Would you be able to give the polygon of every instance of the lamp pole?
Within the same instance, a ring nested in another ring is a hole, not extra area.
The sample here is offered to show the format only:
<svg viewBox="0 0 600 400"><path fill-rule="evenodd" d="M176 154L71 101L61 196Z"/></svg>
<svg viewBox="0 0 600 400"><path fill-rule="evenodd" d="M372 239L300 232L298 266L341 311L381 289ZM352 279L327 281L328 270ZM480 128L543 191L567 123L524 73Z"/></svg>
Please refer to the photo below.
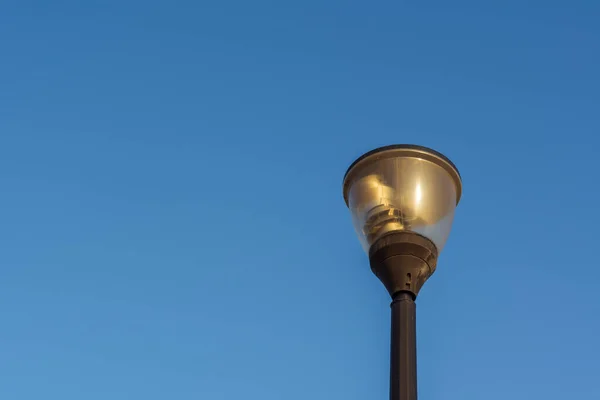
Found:
<svg viewBox="0 0 600 400"><path fill-rule="evenodd" d="M391 300L390 400L417 400L416 309L415 301L423 284L435 271L439 252L443 247L449 234L456 206L461 196L462 182L458 171L452 162L440 153L424 147L411 145L394 145L373 150L358 158L350 167L346 173L343 186L344 198L352 214L354 224L364 248L368 252L371 269L387 289Z"/></svg>
<svg viewBox="0 0 600 400"><path fill-rule="evenodd" d="M400 292L393 297L391 305L391 341L390 364L390 399L413 400L417 400L417 369L416 346L416 304L411 294L406 292Z"/></svg>

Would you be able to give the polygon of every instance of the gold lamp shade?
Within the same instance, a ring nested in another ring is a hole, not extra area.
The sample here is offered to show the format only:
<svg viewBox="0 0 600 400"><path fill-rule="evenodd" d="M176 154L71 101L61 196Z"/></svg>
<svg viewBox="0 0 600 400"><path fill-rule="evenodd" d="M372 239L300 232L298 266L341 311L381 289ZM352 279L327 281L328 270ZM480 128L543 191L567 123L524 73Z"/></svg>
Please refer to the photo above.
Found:
<svg viewBox="0 0 600 400"><path fill-rule="evenodd" d="M425 147L409 145L395 145L376 149L362 156L351 165L344 178L343 193L346 203L351 212L353 223L364 249L368 253L371 245L379 238L390 232L401 231L415 232L431 240L437 248L438 252L442 251L450 232L456 206L460 200L462 187L460 175L457 169L451 161L441 154Z"/></svg>

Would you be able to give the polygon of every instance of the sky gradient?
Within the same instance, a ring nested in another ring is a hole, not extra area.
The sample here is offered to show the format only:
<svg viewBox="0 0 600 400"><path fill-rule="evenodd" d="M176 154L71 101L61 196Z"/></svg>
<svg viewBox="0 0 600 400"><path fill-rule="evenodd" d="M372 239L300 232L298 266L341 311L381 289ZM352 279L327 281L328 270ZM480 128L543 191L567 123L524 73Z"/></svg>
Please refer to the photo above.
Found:
<svg viewBox="0 0 600 400"><path fill-rule="evenodd" d="M600 126L600 4L596 1L449 1L410 2L302 1L10 1L0 5L0 398L10 400L250 399L263 400L333 400L386 399L388 395L389 297L371 272L342 198L342 178L348 165L365 151L396 142L429 146L449 156L462 173L464 189L452 232L435 271L418 298L418 351L419 397L424 400L600 399L600 310L597 247L600 193L597 157Z"/></svg>

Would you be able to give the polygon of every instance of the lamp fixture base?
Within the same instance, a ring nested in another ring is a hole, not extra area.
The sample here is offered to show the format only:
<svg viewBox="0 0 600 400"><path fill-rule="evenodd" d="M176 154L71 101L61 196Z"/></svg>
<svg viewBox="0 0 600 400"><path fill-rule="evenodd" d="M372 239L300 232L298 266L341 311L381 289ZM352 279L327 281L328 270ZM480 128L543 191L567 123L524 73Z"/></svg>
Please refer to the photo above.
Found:
<svg viewBox="0 0 600 400"><path fill-rule="evenodd" d="M426 280L434 273L437 263L438 252L436 246L428 239L414 232L396 231L387 234L378 239L370 248L369 255L371 269L384 285L392 298L399 292L408 292L415 299Z"/></svg>

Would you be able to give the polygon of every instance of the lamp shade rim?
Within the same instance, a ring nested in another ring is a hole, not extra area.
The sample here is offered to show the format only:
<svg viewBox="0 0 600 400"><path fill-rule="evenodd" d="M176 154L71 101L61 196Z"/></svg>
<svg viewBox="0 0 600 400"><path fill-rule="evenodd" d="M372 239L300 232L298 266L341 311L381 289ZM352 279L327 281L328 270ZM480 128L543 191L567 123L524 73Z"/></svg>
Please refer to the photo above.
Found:
<svg viewBox="0 0 600 400"><path fill-rule="evenodd" d="M454 181L456 188L456 205L460 200L462 192L462 179L459 170L451 160L443 154L424 146L405 144L397 144L380 147L372 150L364 154L354 161L348 168L344 176L343 183L343 196L346 204L348 207L348 194L350 187L350 179L356 170L379 160L388 158L401 157L420 158L434 163L447 171Z"/></svg>

